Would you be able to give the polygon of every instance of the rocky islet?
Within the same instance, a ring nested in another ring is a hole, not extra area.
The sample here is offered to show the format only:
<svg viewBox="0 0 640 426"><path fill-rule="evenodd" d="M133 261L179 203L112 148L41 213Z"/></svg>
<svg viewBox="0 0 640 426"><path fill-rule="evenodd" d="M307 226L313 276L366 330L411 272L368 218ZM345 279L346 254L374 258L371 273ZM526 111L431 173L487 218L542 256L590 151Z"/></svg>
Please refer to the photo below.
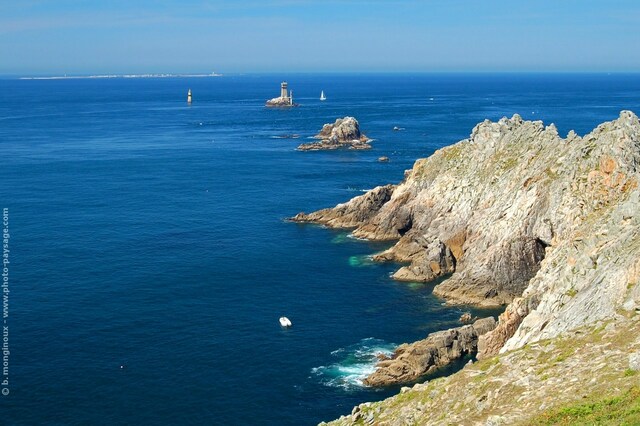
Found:
<svg viewBox="0 0 640 426"><path fill-rule="evenodd" d="M296 148L301 151L333 150L345 148L360 150L371 148L370 139L361 133L358 121L353 117L349 116L337 119L334 123L329 123L324 125L319 133L313 137L319 141L302 144Z"/></svg>

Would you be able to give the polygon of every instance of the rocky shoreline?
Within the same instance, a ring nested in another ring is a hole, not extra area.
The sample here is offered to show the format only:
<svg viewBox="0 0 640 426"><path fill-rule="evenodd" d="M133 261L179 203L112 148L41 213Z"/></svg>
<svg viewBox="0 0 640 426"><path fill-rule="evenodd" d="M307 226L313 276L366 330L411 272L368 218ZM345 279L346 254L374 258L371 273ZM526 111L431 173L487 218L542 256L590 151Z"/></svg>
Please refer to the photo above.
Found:
<svg viewBox="0 0 640 426"><path fill-rule="evenodd" d="M473 324L438 332L432 333L425 339L409 344L399 345L390 359L383 359L376 366L376 371L369 375L363 382L367 386L377 387L408 383L416 381L425 375L466 355L477 353L478 338L496 327L496 320L492 317L476 320Z"/></svg>
<svg viewBox="0 0 640 426"><path fill-rule="evenodd" d="M353 236L374 240L394 240L396 245L374 257L378 261L391 261L405 264L394 275L394 279L427 282L447 274L452 274L434 288L434 293L452 304L472 304L482 306L508 305L495 328L478 338L479 358L487 358L546 339L554 339L566 332L604 320L623 322L640 310L640 190L640 123L633 113L624 110L618 119L601 125L582 138L572 132L562 139L553 124L546 126L541 121L524 121L518 115L495 122L485 121L476 126L468 139L437 151L430 158L418 160L400 184L381 186L336 207L294 216L293 221L320 223L330 227L353 229ZM415 356L408 363L425 364ZM406 348L394 358L405 358Z"/></svg>

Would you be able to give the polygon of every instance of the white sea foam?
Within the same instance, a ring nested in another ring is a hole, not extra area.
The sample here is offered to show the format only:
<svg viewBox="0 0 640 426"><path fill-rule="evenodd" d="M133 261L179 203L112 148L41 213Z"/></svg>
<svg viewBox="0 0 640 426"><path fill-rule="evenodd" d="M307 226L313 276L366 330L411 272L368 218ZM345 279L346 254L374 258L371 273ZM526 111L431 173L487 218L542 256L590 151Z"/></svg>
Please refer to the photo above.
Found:
<svg viewBox="0 0 640 426"><path fill-rule="evenodd" d="M338 387L347 390L353 390L364 386L363 381L366 377L375 371L375 367L378 361L378 355L391 355L396 345L379 339L371 338L366 338L356 344L341 348L331 352L331 356L338 360L330 365L324 366L316 367L311 370L312 375L318 378L322 384L332 387Z"/></svg>
<svg viewBox="0 0 640 426"><path fill-rule="evenodd" d="M375 264L375 260L374 262L372 255L355 255L349 257L349 265L353 267L365 267L370 266Z"/></svg>
<svg viewBox="0 0 640 426"><path fill-rule="evenodd" d="M347 233L341 233L337 235L330 241L334 244L341 244L345 243L350 242L349 234Z"/></svg>
<svg viewBox="0 0 640 426"><path fill-rule="evenodd" d="M361 192L366 193L364 192L368 192L372 189L368 189L366 187L365 189L349 186L346 189L346 191L355 192Z"/></svg>
<svg viewBox="0 0 640 426"><path fill-rule="evenodd" d="M296 139L300 138L300 135L296 134L291 134L287 135L275 135L269 137L272 139Z"/></svg>

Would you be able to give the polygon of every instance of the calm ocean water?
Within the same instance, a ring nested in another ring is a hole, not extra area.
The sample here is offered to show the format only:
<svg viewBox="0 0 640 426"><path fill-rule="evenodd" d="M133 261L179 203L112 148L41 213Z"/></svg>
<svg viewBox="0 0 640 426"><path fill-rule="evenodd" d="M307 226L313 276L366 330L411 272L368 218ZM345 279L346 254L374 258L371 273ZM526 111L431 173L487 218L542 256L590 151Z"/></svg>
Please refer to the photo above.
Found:
<svg viewBox="0 0 640 426"><path fill-rule="evenodd" d="M10 338L10 395L0 398L1 424L198 424L307 425L347 413L355 403L387 397L398 389L374 391L359 387L359 379L372 368L375 353L456 324L463 308L447 308L431 294L432 285L398 283L388 279L395 265L372 264L366 256L386 246L350 239L348 233L284 222L287 216L337 204L379 184L400 181L414 160L468 136L476 122L519 113L525 118L554 122L563 136L572 128L582 135L627 108L640 113L640 75L474 75L274 75L179 79L39 80L0 79L0 144L2 151L0 206L10 208L11 249ZM355 115L365 133L376 140L371 151L295 152L295 147L327 123L346 115ZM287 79L301 108L272 111L263 107L265 99L278 95L280 80ZM290 330L281 329L277 319L284 314L294 322ZM194 101L190 107L185 103L187 89L192 88ZM375 161L381 155L390 156L390 164ZM300 139L281 139L281 135L300 134ZM322 89L329 99L322 104L318 99Z"/></svg>

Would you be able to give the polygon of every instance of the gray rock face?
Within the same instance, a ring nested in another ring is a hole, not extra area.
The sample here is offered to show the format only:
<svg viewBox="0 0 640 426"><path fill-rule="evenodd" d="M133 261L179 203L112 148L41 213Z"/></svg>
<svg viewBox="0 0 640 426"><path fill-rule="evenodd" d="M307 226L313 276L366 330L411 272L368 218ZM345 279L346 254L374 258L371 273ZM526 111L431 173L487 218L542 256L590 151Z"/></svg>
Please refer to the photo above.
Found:
<svg viewBox="0 0 640 426"><path fill-rule="evenodd" d="M492 330L496 324L494 317L488 317L474 322L473 324L434 333L430 334L426 339L409 344L403 344L397 348L391 359L379 361L376 371L366 378L363 383L369 386L386 386L414 381L437 368L448 364L452 361L470 353L476 353L478 337Z"/></svg>
<svg viewBox="0 0 640 426"><path fill-rule="evenodd" d="M580 326L620 315L625 312L632 315L640 306L640 192L637 185L640 180L640 124L637 117L629 112L622 112L618 120L600 125L577 144L575 157L567 161L578 163L573 180L567 183L565 194L566 202L560 207L566 212L562 218L570 224L563 233L556 235L540 270L530 282L520 298L516 299L511 305L518 305L522 319L520 325L500 351L510 350L541 339L551 338Z"/></svg>
<svg viewBox="0 0 640 426"><path fill-rule="evenodd" d="M361 133L358 121L352 117L346 117L338 119L333 124L325 124L322 129L315 137L321 141L299 145L298 149L303 151L320 150L332 150L341 148L358 149L368 149L372 147L367 143L371 140Z"/></svg>
<svg viewBox="0 0 640 426"><path fill-rule="evenodd" d="M299 213L290 220L297 222L307 222L320 223L335 228L353 228L375 216L378 211L389 201L396 187L393 185L386 185L377 187L360 196L356 197L346 204L341 204L331 209L326 209L311 214ZM391 235L389 239L393 239L396 235Z"/></svg>
<svg viewBox="0 0 640 426"><path fill-rule="evenodd" d="M482 305L504 305L521 296L541 267L548 264L544 259L557 251L560 246L573 244L572 236L581 228L601 217L610 206L619 205L618 223L632 224L637 222L637 165L640 161L638 143L640 127L636 115L624 111L618 120L603 124L582 139L574 134L563 140L554 125L546 126L541 122L523 121L518 115L495 122L486 121L477 125L468 139L437 151L430 158L418 160L384 204L362 202L370 193L333 208L297 216L297 220L309 220L335 227L354 227L354 236L375 240L398 239L392 248L375 256L376 260L408 263L394 274L395 279L428 281L448 273L453 274L433 291L451 303L472 303ZM519 312L526 314L536 307L540 297L532 297ZM585 246L593 248L594 241L584 238ZM593 263L584 254L585 267Z"/></svg>
<svg viewBox="0 0 640 426"><path fill-rule="evenodd" d="M479 337L477 358L480 360L491 356L498 353L508 339L514 334L524 318L529 313L527 305L523 303L523 299L519 298L507 306L506 310L499 317L499 323L497 327L489 333Z"/></svg>
<svg viewBox="0 0 640 426"><path fill-rule="evenodd" d="M541 122L525 122L517 116L494 123L486 121L476 126L469 139L436 152L430 159L418 160L399 185L389 188L388 201L372 202L369 193L338 206L301 217L341 228L347 222L355 236L373 239L397 239L395 246L375 257L379 260L395 260L409 263L395 274L397 278L410 277L430 280L448 266L453 275L435 288L436 293L455 303L468 302L481 304L510 302L494 328L478 338L479 359L501 352L495 364L485 360L481 371L469 367L444 380L439 392L434 389L428 398L421 397L410 405L392 398L387 413L383 408L376 418L382 424L440 424L438 411L448 416L455 410L462 410L458 417L449 417L447 422L456 424L490 414L503 416L507 424L545 410L557 400L574 401L586 394L605 394L609 390L637 384L625 369L640 370L638 319L640 301L640 121L632 112L622 111L618 119L602 124L582 138L572 132L562 139L553 125L545 127ZM568 338L581 342L575 351L566 351ZM513 398L504 398L508 386L514 386ZM541 362L546 369L544 375L538 374ZM563 337L540 344L536 341ZM358 211L370 207L368 214Z"/></svg>
<svg viewBox="0 0 640 426"><path fill-rule="evenodd" d="M640 371L640 352L636 352L629 355L629 369L633 371Z"/></svg>

